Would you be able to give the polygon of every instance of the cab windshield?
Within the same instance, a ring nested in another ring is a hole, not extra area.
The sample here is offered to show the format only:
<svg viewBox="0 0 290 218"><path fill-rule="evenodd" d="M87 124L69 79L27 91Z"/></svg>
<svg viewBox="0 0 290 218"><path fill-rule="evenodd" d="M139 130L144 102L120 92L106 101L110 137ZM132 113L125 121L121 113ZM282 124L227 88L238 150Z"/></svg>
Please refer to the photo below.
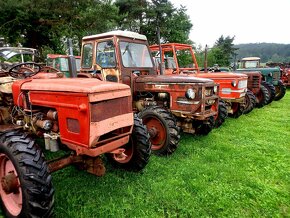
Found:
<svg viewBox="0 0 290 218"><path fill-rule="evenodd" d="M244 68L258 68L259 66L259 61L246 61L244 64Z"/></svg>
<svg viewBox="0 0 290 218"><path fill-rule="evenodd" d="M149 68L153 67L153 64L150 55L148 47L144 44L141 44L129 42L120 41L120 49L122 62L124 67L129 67L127 68L134 67L145 68Z"/></svg>

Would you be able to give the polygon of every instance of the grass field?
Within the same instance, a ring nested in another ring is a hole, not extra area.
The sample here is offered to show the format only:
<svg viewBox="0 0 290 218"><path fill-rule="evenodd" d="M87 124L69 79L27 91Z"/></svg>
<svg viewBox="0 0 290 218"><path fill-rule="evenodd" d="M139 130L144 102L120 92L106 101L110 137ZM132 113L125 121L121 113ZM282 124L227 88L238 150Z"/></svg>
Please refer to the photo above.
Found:
<svg viewBox="0 0 290 218"><path fill-rule="evenodd" d="M103 177L96 177L85 172L79 171L72 167L53 173L55 191L55 217L89 218L94 217L226 217L290 217L290 88L288 94L281 101L275 102L261 109L256 109L247 115L243 115L238 119L227 119L222 127L214 130L207 136L194 136L183 134L180 146L171 157L160 157L152 156L148 165L142 173L130 173L107 166L107 174Z"/></svg>

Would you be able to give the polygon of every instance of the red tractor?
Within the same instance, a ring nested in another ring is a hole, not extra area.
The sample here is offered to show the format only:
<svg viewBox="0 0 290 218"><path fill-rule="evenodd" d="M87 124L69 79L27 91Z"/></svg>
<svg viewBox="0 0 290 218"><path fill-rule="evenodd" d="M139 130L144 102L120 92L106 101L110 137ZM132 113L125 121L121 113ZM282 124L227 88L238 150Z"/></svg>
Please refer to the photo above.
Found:
<svg viewBox="0 0 290 218"><path fill-rule="evenodd" d="M146 36L132 32L126 31L114 31L106 33L84 37L82 41L81 68L80 77L94 77L101 80L117 82L126 84L131 87L133 98L133 108L135 112L138 112L149 132L152 144L152 148L155 153L159 155L167 155L173 153L178 145L180 135L179 131L180 127L184 132L191 133L208 134L213 127L214 116L217 114L218 96L218 85L211 80L178 75L169 76L163 75L158 75L150 52Z"/></svg>
<svg viewBox="0 0 290 218"><path fill-rule="evenodd" d="M290 68L284 68L282 74L282 80L285 85L286 86L290 86Z"/></svg>
<svg viewBox="0 0 290 218"><path fill-rule="evenodd" d="M99 176L105 174L105 168L100 158L101 154L107 154L110 161L126 169L136 171L142 170L148 162L151 148L148 132L140 119L133 115L131 92L129 87L125 85L91 79L73 78L57 78L57 73L43 73L39 65L31 62L14 65L7 73L10 76L0 77L0 176L0 195L5 214L9 217L51 217L54 201L54 192L51 173L70 164L75 164L80 168ZM41 146L37 146L35 138L44 138L45 149L52 151L57 151L61 149L68 151L68 155L46 162Z"/></svg>
<svg viewBox="0 0 290 218"><path fill-rule="evenodd" d="M225 73L202 73L199 69L194 52L191 45L176 43L169 43L160 45L155 45L149 46L153 54L156 55L156 61L163 63L164 69L163 68L165 75L184 74L191 76L191 77L206 78L214 80L214 82L220 85L219 95L221 99L219 106L219 115L216 119L217 125L218 126L223 122L227 114L227 113L235 117L239 117L244 111L249 112L254 108L255 102L255 98L252 92L247 90L247 76L243 74ZM160 53L160 46L161 48L161 56Z"/></svg>

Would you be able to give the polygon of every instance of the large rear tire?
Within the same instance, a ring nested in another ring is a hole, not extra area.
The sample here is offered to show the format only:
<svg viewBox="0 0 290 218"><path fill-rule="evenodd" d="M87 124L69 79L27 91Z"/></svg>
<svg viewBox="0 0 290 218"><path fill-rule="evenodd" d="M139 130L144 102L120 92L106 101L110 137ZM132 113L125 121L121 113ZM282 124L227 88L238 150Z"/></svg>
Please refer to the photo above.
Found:
<svg viewBox="0 0 290 218"><path fill-rule="evenodd" d="M245 105L243 113L246 114L250 112L254 109L256 102L256 98L252 91L248 90L247 91L245 97Z"/></svg>
<svg viewBox="0 0 290 218"><path fill-rule="evenodd" d="M215 120L214 124L215 128L217 128L221 126L224 122L225 120L228 116L228 114L226 104L221 98L219 101L218 114L215 118Z"/></svg>
<svg viewBox="0 0 290 218"><path fill-rule="evenodd" d="M275 87L276 94L274 100L277 101L281 99L285 96L286 92L286 86L281 82L283 81L278 81L278 85L276 86Z"/></svg>
<svg viewBox="0 0 290 218"><path fill-rule="evenodd" d="M134 125L131 137L129 142L121 148L125 149L124 155L125 153L126 157L121 159L115 154L108 154L108 158L113 164L118 166L119 167L129 171L136 171L134 172L140 171L145 168L149 161L149 159L151 152L151 145L150 138L145 125L143 125L142 120L135 115L134 116Z"/></svg>
<svg viewBox="0 0 290 218"><path fill-rule="evenodd" d="M137 115L143 120L144 125L146 125L148 131L150 136L150 140L152 144L152 150L154 154L161 155L169 155L173 153L176 149L178 145L180 138L180 129L177 125L176 121L172 114L166 110L160 107L156 106L153 106L146 108Z"/></svg>
<svg viewBox="0 0 290 218"><path fill-rule="evenodd" d="M263 87L265 86L261 84L260 87L260 89L257 95L256 96L256 107L260 108L266 105L269 100L270 96L268 91L267 88Z"/></svg>
<svg viewBox="0 0 290 218"><path fill-rule="evenodd" d="M275 98L276 93L274 85L271 84L271 83L264 81L263 80L261 84L268 90L269 95L269 99L267 103L268 104L272 102Z"/></svg>
<svg viewBox="0 0 290 218"><path fill-rule="evenodd" d="M10 131L12 132L0 133L0 177L1 181L0 190L2 204L5 214L9 217L51 217L54 203L54 190L52 186L52 178L48 170L48 166L44 160L43 155L33 139L32 139L26 134L19 131Z"/></svg>

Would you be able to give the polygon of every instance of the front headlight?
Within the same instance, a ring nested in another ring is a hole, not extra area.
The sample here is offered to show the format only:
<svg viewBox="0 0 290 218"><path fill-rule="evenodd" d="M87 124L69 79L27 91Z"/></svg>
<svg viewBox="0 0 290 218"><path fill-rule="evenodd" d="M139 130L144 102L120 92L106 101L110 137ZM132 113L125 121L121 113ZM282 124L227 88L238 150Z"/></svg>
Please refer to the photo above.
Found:
<svg viewBox="0 0 290 218"><path fill-rule="evenodd" d="M247 80L241 80L240 82L239 80L238 87L239 89L246 88L247 88Z"/></svg>
<svg viewBox="0 0 290 218"><path fill-rule="evenodd" d="M237 86L237 82L235 80L231 82L231 84L234 88L235 87Z"/></svg>
<svg viewBox="0 0 290 218"><path fill-rule="evenodd" d="M195 94L194 90L190 88L190 89L187 90L185 94L185 97L189 99L194 99L195 98Z"/></svg>

